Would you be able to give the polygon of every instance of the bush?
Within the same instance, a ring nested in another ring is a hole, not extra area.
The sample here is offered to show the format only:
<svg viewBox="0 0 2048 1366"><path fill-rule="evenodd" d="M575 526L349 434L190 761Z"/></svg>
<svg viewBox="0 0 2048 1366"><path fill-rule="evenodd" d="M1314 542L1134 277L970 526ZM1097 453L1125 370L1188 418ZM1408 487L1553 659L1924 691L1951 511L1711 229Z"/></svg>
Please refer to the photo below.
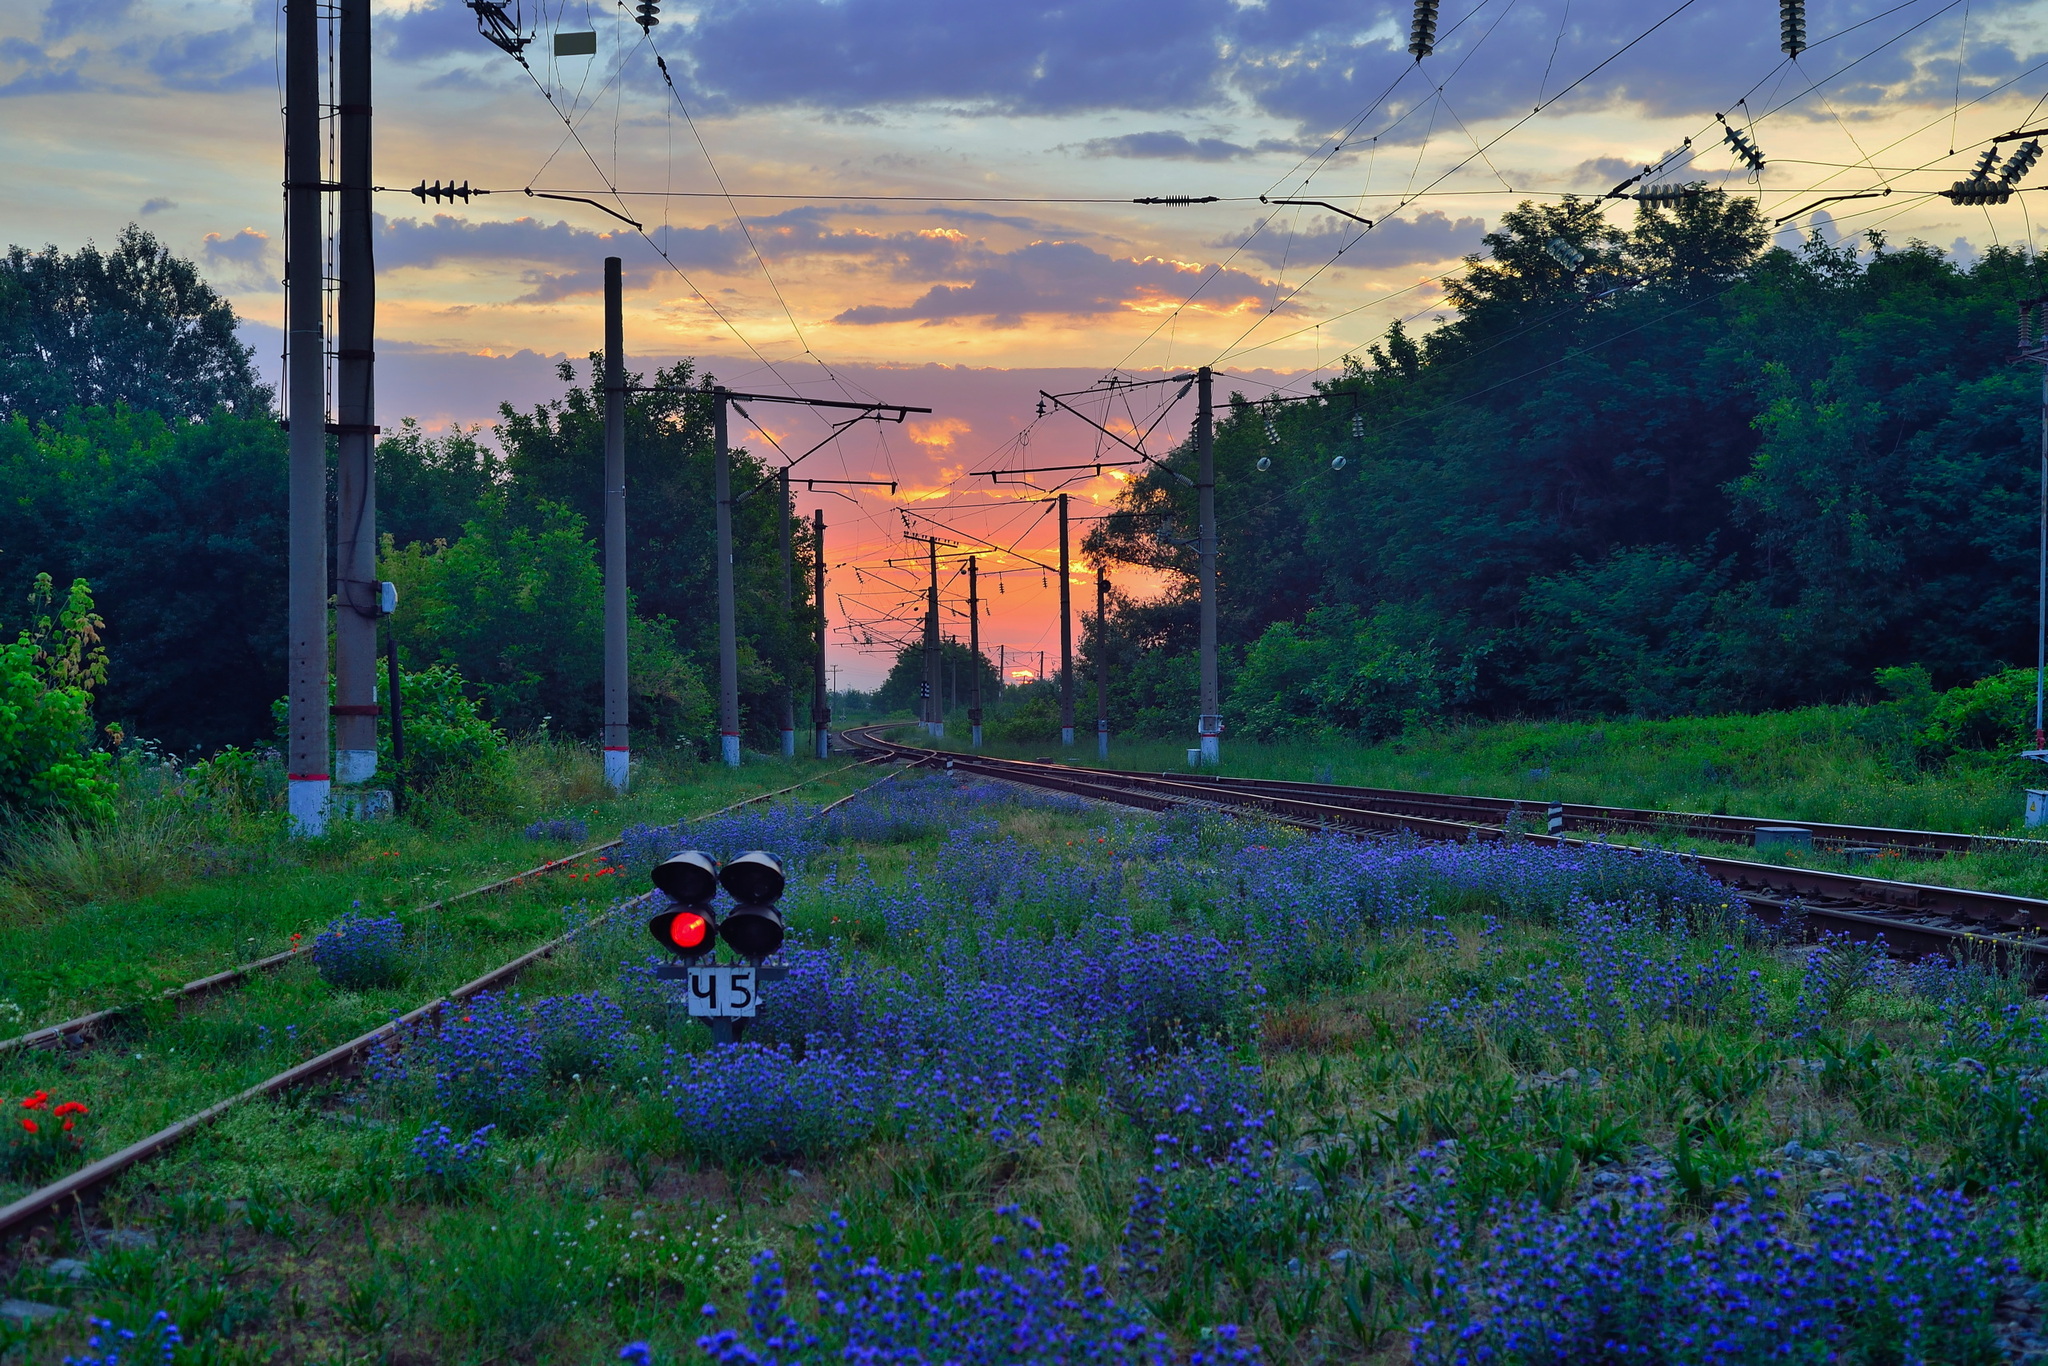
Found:
<svg viewBox="0 0 2048 1366"><path fill-rule="evenodd" d="M988 723L986 730L987 738L994 742L1017 744L1052 743L1058 740L1061 728L1059 705L1056 697L1049 691L1030 697L1018 705L1001 711Z"/></svg>
<svg viewBox="0 0 2048 1366"><path fill-rule="evenodd" d="M403 976L403 926L397 918L348 915L331 922L316 938L310 954L321 977L333 986L352 989L395 985Z"/></svg>
<svg viewBox="0 0 2048 1366"><path fill-rule="evenodd" d="M96 636L100 624L84 579L73 583L64 608L53 617L46 612L12 644L0 644L0 808L76 819L111 818L116 785L110 774L111 755L89 749L92 736L91 688L104 678L104 659ZM39 575L31 607L48 608L51 593L49 576Z"/></svg>

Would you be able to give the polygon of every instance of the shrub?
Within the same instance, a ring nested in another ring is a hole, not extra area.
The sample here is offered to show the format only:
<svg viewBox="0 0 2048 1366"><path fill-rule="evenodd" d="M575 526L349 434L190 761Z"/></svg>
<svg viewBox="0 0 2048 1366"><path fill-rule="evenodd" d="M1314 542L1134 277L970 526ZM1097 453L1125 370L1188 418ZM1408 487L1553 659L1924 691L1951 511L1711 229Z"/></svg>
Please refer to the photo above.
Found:
<svg viewBox="0 0 2048 1366"><path fill-rule="evenodd" d="M411 1144L407 1174L415 1185L434 1197L443 1198L466 1196L477 1192L487 1174L488 1140L496 1126L487 1124L475 1130L467 1140L456 1141L454 1132L445 1124L429 1121Z"/></svg>
<svg viewBox="0 0 2048 1366"><path fill-rule="evenodd" d="M539 1039L541 1064L546 1076L556 1080L594 1077L609 1069L622 1051L632 1048L626 1011L616 999L591 993L572 996L543 998L531 1008L532 1027Z"/></svg>
<svg viewBox="0 0 2048 1366"><path fill-rule="evenodd" d="M84 820L111 818L116 785L110 774L112 756L89 748L92 736L91 688L104 677L104 657L97 644L99 622L84 580L75 581L64 609L53 618L44 614L12 644L0 644L0 808ZM31 604L48 607L49 577L41 574Z"/></svg>
<svg viewBox="0 0 2048 1366"><path fill-rule="evenodd" d="M403 951L404 929L397 917L369 917L352 914L334 920L315 938L311 953L317 971L330 985L350 989L391 986L400 981L404 974Z"/></svg>
<svg viewBox="0 0 2048 1366"><path fill-rule="evenodd" d="M511 1128L522 1127L535 1117L542 1099L536 1090L544 1075L541 1042L527 1025L525 1011L493 994L477 996L444 1021L441 1032L424 1050L432 1067L435 1095L446 1111L470 1124L491 1124Z"/></svg>

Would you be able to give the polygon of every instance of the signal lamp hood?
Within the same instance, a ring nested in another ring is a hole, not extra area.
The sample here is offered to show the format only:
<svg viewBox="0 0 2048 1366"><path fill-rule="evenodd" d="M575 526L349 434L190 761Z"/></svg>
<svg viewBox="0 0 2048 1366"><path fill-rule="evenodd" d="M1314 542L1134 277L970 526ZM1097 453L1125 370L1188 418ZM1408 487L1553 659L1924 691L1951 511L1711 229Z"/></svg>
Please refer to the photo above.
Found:
<svg viewBox="0 0 2048 1366"><path fill-rule="evenodd" d="M655 867L651 875L655 886L676 902L698 906L707 905L715 895L719 884L719 867L708 854L691 849L677 854Z"/></svg>
<svg viewBox="0 0 2048 1366"><path fill-rule="evenodd" d="M742 854L723 866L718 875L718 881L738 902L749 903L741 909L757 909L759 903L773 903L782 896L786 883L781 863L773 854L757 850Z"/></svg>

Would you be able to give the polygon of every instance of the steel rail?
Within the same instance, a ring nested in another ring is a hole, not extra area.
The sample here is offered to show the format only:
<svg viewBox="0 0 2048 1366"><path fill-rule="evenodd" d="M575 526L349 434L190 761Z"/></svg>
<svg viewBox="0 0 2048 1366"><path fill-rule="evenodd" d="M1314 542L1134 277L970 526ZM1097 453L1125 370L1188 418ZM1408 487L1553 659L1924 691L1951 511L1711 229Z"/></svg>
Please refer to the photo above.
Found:
<svg viewBox="0 0 2048 1366"><path fill-rule="evenodd" d="M246 1101L293 1090L346 1069L375 1047L430 1021L436 1021L447 1008L508 983L536 963L550 957L583 932L657 896L650 892L622 901L596 917L425 1004L303 1062L252 1085L34 1191L0 1209L0 1244L31 1231L69 1206L80 1210L86 1196L130 1169L158 1155ZM775 797L862 765L856 762L775 791L761 794L691 819L702 821ZM621 838L577 857L620 845Z"/></svg>
<svg viewBox="0 0 2048 1366"><path fill-rule="evenodd" d="M0 1056L18 1050L82 1045L101 1026L146 1007L152 1000L114 1005L0 1041ZM188 1002L230 987L238 987L259 973L280 968L310 950L311 944L302 945L168 989L153 998L153 1002ZM470 898L510 888L525 881L622 846L623 838L611 840L518 873L418 907L414 915L438 910ZM768 793L762 793L712 815L779 796L871 761L862 760Z"/></svg>
<svg viewBox="0 0 2048 1366"><path fill-rule="evenodd" d="M1688 853L1681 855L1767 918L1804 917L1832 924L1863 940L1882 935L1899 951L2021 957L2038 976L2048 968L2048 900ZM1363 834L1408 834L1437 841L1520 839L1533 843L1614 850L1639 855L1665 851L1517 830L1511 823L1448 819L1291 795L1284 790L1251 789L1178 776L1136 774L946 752L882 739L883 724L841 732L848 745L920 764L949 760L950 767L1147 810L1198 809L1249 812L1296 828Z"/></svg>

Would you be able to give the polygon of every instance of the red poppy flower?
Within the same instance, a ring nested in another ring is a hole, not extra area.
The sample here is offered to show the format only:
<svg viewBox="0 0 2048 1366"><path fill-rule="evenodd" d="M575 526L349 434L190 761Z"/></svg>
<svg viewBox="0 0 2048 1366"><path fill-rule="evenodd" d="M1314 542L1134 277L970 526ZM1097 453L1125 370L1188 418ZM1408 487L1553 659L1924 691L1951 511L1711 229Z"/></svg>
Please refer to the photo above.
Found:
<svg viewBox="0 0 2048 1366"><path fill-rule="evenodd" d="M23 1129L32 1134L40 1132L38 1124L34 1120L28 1119L24 1119L20 1121Z"/></svg>

